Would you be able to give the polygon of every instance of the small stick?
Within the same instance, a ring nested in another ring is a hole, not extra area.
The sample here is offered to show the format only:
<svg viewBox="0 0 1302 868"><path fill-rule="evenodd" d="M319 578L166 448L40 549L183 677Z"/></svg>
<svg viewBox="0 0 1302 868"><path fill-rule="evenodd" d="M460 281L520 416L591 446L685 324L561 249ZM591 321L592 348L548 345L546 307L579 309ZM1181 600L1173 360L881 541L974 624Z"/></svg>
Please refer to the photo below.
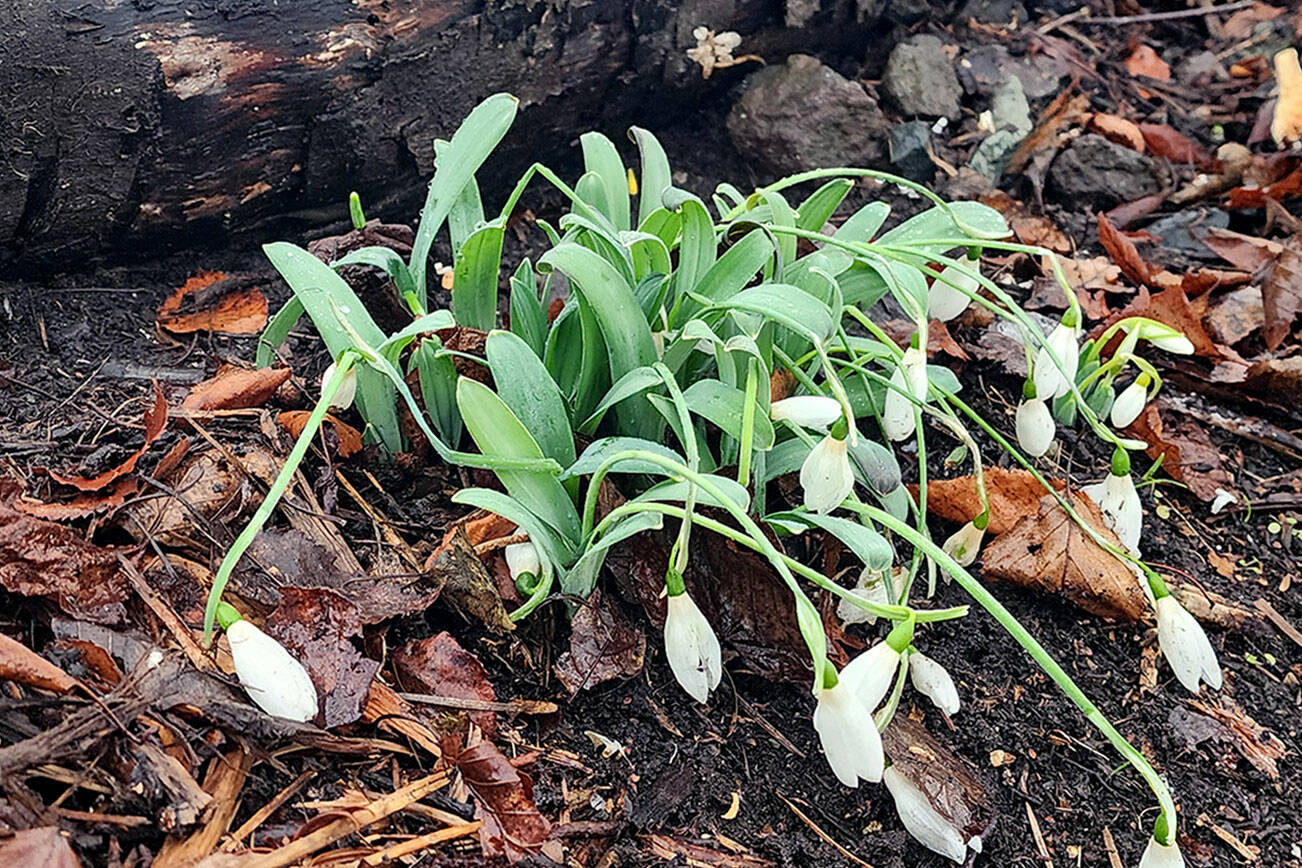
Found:
<svg viewBox="0 0 1302 868"><path fill-rule="evenodd" d="M228 852L239 846L239 842L251 835L257 828L290 798L297 793L302 786L316 774L316 770L310 769L302 773L243 823L222 846L221 850Z"/></svg>
<svg viewBox="0 0 1302 868"><path fill-rule="evenodd" d="M216 668L176 613L148 584L143 576L123 555L119 553L118 560L133 589L172 634L178 642L186 656L198 671L212 673Z"/></svg>
<svg viewBox="0 0 1302 868"><path fill-rule="evenodd" d="M845 857L863 868L874 868L871 864L858 857L834 839L820 827L816 824L793 803L780 793L775 791L775 793L795 814L803 822L820 838L833 847Z"/></svg>
<svg viewBox="0 0 1302 868"><path fill-rule="evenodd" d="M388 864L406 856L416 854L436 844L458 839L475 833L483 826L482 821L474 821L438 830L391 846L385 849L371 854L362 859L360 864L366 866L375 866Z"/></svg>
<svg viewBox="0 0 1302 868"><path fill-rule="evenodd" d="M415 703L466 710L541 715L556 713L559 709L558 704L547 701L523 700L492 701L425 694L401 693L396 694L401 698Z"/></svg>
<svg viewBox="0 0 1302 868"><path fill-rule="evenodd" d="M1191 9L1123 16L1099 17L1082 17L1079 23L1092 24L1122 25L1173 20L1195 17L1200 17L1249 9L1256 5L1256 0L1241 0L1219 6L1211 6Z"/></svg>
<svg viewBox="0 0 1302 868"><path fill-rule="evenodd" d="M94 823L101 823L129 828L153 825L155 821L141 816L98 813L57 807L55 810L60 818L81 822Z"/></svg>

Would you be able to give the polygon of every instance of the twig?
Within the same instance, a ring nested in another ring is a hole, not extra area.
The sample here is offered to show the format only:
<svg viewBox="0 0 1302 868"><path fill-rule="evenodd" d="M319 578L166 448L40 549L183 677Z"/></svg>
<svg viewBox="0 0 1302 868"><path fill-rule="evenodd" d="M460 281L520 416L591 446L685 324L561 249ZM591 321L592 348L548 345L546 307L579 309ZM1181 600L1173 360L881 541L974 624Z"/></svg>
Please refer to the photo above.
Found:
<svg viewBox="0 0 1302 868"><path fill-rule="evenodd" d="M385 849L371 854L362 859L360 864L366 866L375 866L389 864L403 857L417 854L431 846L465 837L478 832L483 825L482 821L474 821L438 830L391 846Z"/></svg>
<svg viewBox="0 0 1302 868"><path fill-rule="evenodd" d="M833 847L845 857L863 868L874 868L871 864L858 857L834 839L820 827L816 824L793 803L779 792L774 792L795 814L803 822L821 839Z"/></svg>
<svg viewBox="0 0 1302 868"><path fill-rule="evenodd" d="M559 709L558 704L547 701L523 700L492 701L425 694L400 692L396 694L403 699L416 703L464 710L498 712L517 714L542 715L556 713Z"/></svg>
<svg viewBox="0 0 1302 868"><path fill-rule="evenodd" d="M1105 851L1108 856L1111 868L1125 868L1121 859L1113 836L1109 827L1105 826L1103 830L1103 836Z"/></svg>
<svg viewBox="0 0 1302 868"><path fill-rule="evenodd" d="M57 807L54 810L60 818L79 822L92 823L99 823L129 828L154 825L154 820L140 816L98 813Z"/></svg>
<svg viewBox="0 0 1302 868"><path fill-rule="evenodd" d="M1090 24L1123 25L1173 20L1206 16L1249 9L1256 5L1256 0L1241 0L1219 6L1212 6L1181 10L1123 16L1095 17L1083 17L1079 19L1080 23Z"/></svg>
<svg viewBox="0 0 1302 868"><path fill-rule="evenodd" d="M175 638L188 659L195 668L202 672L212 673L217 671L215 666L196 641L190 631L171 607L149 586L144 577L120 552L117 558L133 589Z"/></svg>
<svg viewBox="0 0 1302 868"><path fill-rule="evenodd" d="M298 792L301 787L316 774L316 770L310 769L302 773L245 821L229 838L222 846L221 850L229 852L239 846L239 842L251 835L257 828L289 799Z"/></svg>
<svg viewBox="0 0 1302 868"><path fill-rule="evenodd" d="M1053 868L1054 864L1050 853L1043 837L1037 818L1029 801L1025 805L1029 822L1035 843L1040 857L1048 868Z"/></svg>

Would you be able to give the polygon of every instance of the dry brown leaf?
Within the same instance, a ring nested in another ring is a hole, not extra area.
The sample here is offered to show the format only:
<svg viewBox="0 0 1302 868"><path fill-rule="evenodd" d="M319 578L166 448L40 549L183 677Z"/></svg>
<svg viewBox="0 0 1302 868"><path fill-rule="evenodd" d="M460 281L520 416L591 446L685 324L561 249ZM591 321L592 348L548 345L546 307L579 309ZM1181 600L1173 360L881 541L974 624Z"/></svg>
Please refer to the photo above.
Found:
<svg viewBox="0 0 1302 868"><path fill-rule="evenodd" d="M955 828L961 831L965 840L975 837L983 838L992 828L997 818L997 811L990 794L990 786L981 773L967 760L951 751L919 722L904 714L896 714L882 734L883 748L893 767L929 798L933 807Z"/></svg>
<svg viewBox="0 0 1302 868"><path fill-rule="evenodd" d="M1222 724L1235 737L1235 745L1244 757L1255 767L1274 781L1279 777L1277 762L1287 754L1286 746L1274 733L1259 724L1228 697L1221 695L1218 705L1207 704L1195 699L1186 700L1191 707Z"/></svg>
<svg viewBox="0 0 1302 868"><path fill-rule="evenodd" d="M77 686L77 680L18 641L0 632L0 680L5 680L66 694Z"/></svg>
<svg viewBox="0 0 1302 868"><path fill-rule="evenodd" d="M96 491L103 488L112 482L132 472L140 459L165 428L167 419L167 404L159 384L154 382L154 402L144 415L145 441L126 461L116 467L90 478L78 476L65 476L51 471L47 471L52 478L63 484L72 486L82 491Z"/></svg>
<svg viewBox="0 0 1302 868"><path fill-rule="evenodd" d="M14 505L17 510L25 514L55 521L66 521L80 518L120 506L138 490L136 480L129 478L121 478L108 491L90 492L83 492L67 502L43 502L26 496L17 500Z"/></svg>
<svg viewBox="0 0 1302 868"><path fill-rule="evenodd" d="M1302 400L1302 354L1285 358L1261 361L1253 364L1247 369L1244 383L1244 387L1262 396L1267 396L1280 406L1289 406L1294 410Z"/></svg>
<svg viewBox="0 0 1302 868"><path fill-rule="evenodd" d="M1118 231L1106 214L1101 212L1097 215L1098 235L1101 244L1126 277L1137 285L1152 285L1154 269L1139 253L1133 241Z"/></svg>
<svg viewBox="0 0 1302 868"><path fill-rule="evenodd" d="M1137 126L1150 152L1156 156L1162 157L1176 163L1202 165L1210 161L1210 155L1204 147L1165 124L1141 124Z"/></svg>
<svg viewBox="0 0 1302 868"><path fill-rule="evenodd" d="M362 450L363 446L362 435L358 430L327 412L325 419L332 427L338 439L338 455L346 458ZM277 417L277 422L295 438L300 436L312 412L303 410L282 411Z"/></svg>
<svg viewBox="0 0 1302 868"><path fill-rule="evenodd" d="M394 650L390 657L403 687L408 690L447 698L495 701L496 693L477 657L466 650L448 632L441 632L433 637L408 643ZM492 712L480 711L468 715L479 727L488 740L496 738L496 717Z"/></svg>
<svg viewBox="0 0 1302 868"><path fill-rule="evenodd" d="M1140 43L1134 47L1124 63L1126 69L1133 76L1142 76L1159 81L1171 81L1171 70L1169 65L1148 45ZM1140 94L1147 94L1141 88Z"/></svg>
<svg viewBox="0 0 1302 868"><path fill-rule="evenodd" d="M289 377L292 372L287 368L266 368L251 370L225 365L213 377L194 386L181 404L181 411L192 412L252 408L262 406Z"/></svg>
<svg viewBox="0 0 1302 868"><path fill-rule="evenodd" d="M1038 481L1026 470L986 467L984 473L990 508L988 532L997 535L1012 529L1022 517L1036 510L1041 499L1046 493ZM973 519L981 512L975 479L971 476L945 480L933 480L928 483L927 512L957 523L963 523ZM1050 483L1061 492L1065 487L1064 481L1051 479ZM916 498L916 486L910 486Z"/></svg>
<svg viewBox="0 0 1302 868"><path fill-rule="evenodd" d="M1219 454L1203 426L1190 417L1174 412L1161 413L1167 408L1165 402L1158 398L1146 406L1129 430L1149 444L1145 454L1155 460L1163 458L1162 469L1174 479L1184 483L1192 493L1204 501L1214 501L1218 489L1233 490L1235 486L1222 466Z"/></svg>
<svg viewBox="0 0 1302 868"><path fill-rule="evenodd" d="M175 333L190 333L198 331L212 331L230 334L257 334L266 324L268 312L268 300L258 288L245 287L226 290L222 284L229 279L224 273L200 270L164 301L157 311L157 324L162 328Z"/></svg>
<svg viewBox="0 0 1302 868"><path fill-rule="evenodd" d="M1060 254L1069 254L1074 250L1074 246L1069 238L1049 217L1031 213L1024 204L1014 199L1006 193L996 189L982 194L980 198L981 202L1003 214L1020 242L1027 245L1041 246Z"/></svg>
<svg viewBox="0 0 1302 868"><path fill-rule="evenodd" d="M5 839L0 840L0 865L38 868L82 868L82 864L73 850L68 840L57 826L50 826L19 831Z"/></svg>
<svg viewBox="0 0 1302 868"><path fill-rule="evenodd" d="M1279 86L1279 93L1271 126L1271 135L1278 146L1283 147L1291 144L1302 137L1302 73L1297 50L1291 47L1278 52L1274 58L1274 67Z"/></svg>
<svg viewBox="0 0 1302 868"><path fill-rule="evenodd" d="M1302 194L1302 165L1277 180L1264 185L1247 185L1237 187L1229 191L1226 206L1231 209L1241 209L1264 208L1267 200L1281 201Z"/></svg>
<svg viewBox="0 0 1302 868"><path fill-rule="evenodd" d="M1141 153L1146 150L1145 139L1138 125L1130 121L1115 115L1102 113L1096 113L1091 115L1086 125L1088 130L1096 133L1113 142L1130 148Z"/></svg>
<svg viewBox="0 0 1302 868"><path fill-rule="evenodd" d="M1202 243L1228 262L1245 271L1254 272L1275 259L1283 251L1283 245L1279 242L1218 228L1210 228L1201 238Z"/></svg>
<svg viewBox="0 0 1302 868"><path fill-rule="evenodd" d="M486 856L493 857L505 856L511 863L515 863L538 851L550 832L550 824L539 812L534 801L532 781L525 775L490 742L485 741L458 753L445 741L445 755L451 757L475 799L477 816L484 824L480 831L481 845Z"/></svg>
<svg viewBox="0 0 1302 868"><path fill-rule="evenodd" d="M1070 518L1053 496L1045 494L1035 509L1022 515L1014 527L994 540L982 554L983 576L1063 596L1088 612L1105 617L1135 621L1144 616L1148 604L1135 575L1127 565L1099 546ZM1119 547L1121 543L1106 524L1097 506L1086 495L1074 493L1069 496L1074 509L1105 539Z"/></svg>
<svg viewBox="0 0 1302 868"><path fill-rule="evenodd" d="M1261 285L1264 319L1263 338L1267 348L1273 351L1279 347L1290 333L1293 323L1302 307L1302 236L1295 236L1287 242L1262 279Z"/></svg>
<svg viewBox="0 0 1302 868"><path fill-rule="evenodd" d="M589 689L609 680L636 676L642 669L645 661L646 637L642 630L627 617L618 604L609 596L595 591L573 617L569 649L556 660L555 672L572 696L582 690Z"/></svg>

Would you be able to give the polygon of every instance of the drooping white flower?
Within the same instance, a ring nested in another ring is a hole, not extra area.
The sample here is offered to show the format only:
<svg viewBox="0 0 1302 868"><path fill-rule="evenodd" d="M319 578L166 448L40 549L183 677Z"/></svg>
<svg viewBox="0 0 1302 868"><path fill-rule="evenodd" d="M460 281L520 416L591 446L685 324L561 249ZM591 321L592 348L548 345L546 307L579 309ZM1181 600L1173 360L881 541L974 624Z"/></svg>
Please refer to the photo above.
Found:
<svg viewBox="0 0 1302 868"><path fill-rule="evenodd" d="M541 569L541 563L536 549L532 541L510 544L504 548L503 553L513 582L526 574L537 576Z"/></svg>
<svg viewBox="0 0 1302 868"><path fill-rule="evenodd" d="M1059 397L1068 393L1075 381L1079 363L1078 335L1076 328L1059 323L1046 339L1047 347L1039 347L1033 367L1033 379L1037 395L1044 399ZM1049 352L1050 347L1062 364L1061 371Z"/></svg>
<svg viewBox="0 0 1302 868"><path fill-rule="evenodd" d="M886 391L881 422L883 433L892 441L904 440L913 434L915 425L914 404L909 399L909 394L919 401L926 399L928 385L926 369L926 357L920 349L910 346L905 352L890 381L891 388Z"/></svg>
<svg viewBox="0 0 1302 868"><path fill-rule="evenodd" d="M857 656L841 671L841 683L848 685L862 704L872 711L878 707L892 686L900 665L900 654L885 641L881 641Z"/></svg>
<svg viewBox="0 0 1302 868"><path fill-rule="evenodd" d="M1051 412L1044 401L1038 398L1023 400L1018 408L1015 417L1015 428L1020 447L1027 455L1037 458L1045 455L1053 443L1056 432L1056 425Z"/></svg>
<svg viewBox="0 0 1302 868"><path fill-rule="evenodd" d="M919 842L931 850L957 863L966 862L967 850L962 833L940 814L928 798L903 774L893 765L884 770L883 780L893 799L897 813L906 830Z"/></svg>
<svg viewBox="0 0 1302 868"><path fill-rule="evenodd" d="M268 714L300 722L308 721L316 715L318 704L316 690L305 668L277 641L246 620L240 619L225 628L236 673L241 683L254 702Z"/></svg>
<svg viewBox="0 0 1302 868"><path fill-rule="evenodd" d="M1135 421L1143 410L1148 396L1147 390L1148 380L1147 375L1141 375L1117 396L1110 411L1110 419L1113 426L1119 429L1125 428Z"/></svg>
<svg viewBox="0 0 1302 868"><path fill-rule="evenodd" d="M1155 604L1159 642L1163 653L1180 683L1194 694L1198 694L1200 678L1213 689L1220 689L1222 682L1222 674L1216 654L1200 623L1171 595L1158 598Z"/></svg>
<svg viewBox="0 0 1302 868"><path fill-rule="evenodd" d="M718 686L722 673L720 644L711 626L689 595L685 592L668 597L664 633L666 656L674 676L686 692L699 702L706 703L710 691Z"/></svg>
<svg viewBox="0 0 1302 868"><path fill-rule="evenodd" d="M870 709L863 704L855 691L842 677L835 686L817 690L817 704L813 717L813 723L828 762L838 780L847 787L857 787L860 779L876 782L881 780L884 767L884 756L880 737Z"/></svg>
<svg viewBox="0 0 1302 868"><path fill-rule="evenodd" d="M980 550L986 529L977 527L975 521L969 521L946 540L942 547L943 551L951 557L960 565L964 567L970 566L975 560Z"/></svg>
<svg viewBox="0 0 1302 868"><path fill-rule="evenodd" d="M800 479L805 507L813 512L828 513L841 504L853 489L855 480L849 458L846 438L839 439L828 433L811 451L801 466Z"/></svg>
<svg viewBox="0 0 1302 868"><path fill-rule="evenodd" d="M791 397L772 402L770 409L770 416L773 421L790 421L802 427L821 431L825 431L842 416L842 408L839 402L832 398L823 396L810 395Z"/></svg>
<svg viewBox="0 0 1302 868"><path fill-rule="evenodd" d="M349 368L342 381L331 400L331 408L345 410L352 406L355 398L357 383L356 368ZM333 361L323 373L321 381L322 387L332 379L336 370L336 365Z"/></svg>
<svg viewBox="0 0 1302 868"><path fill-rule="evenodd" d="M1184 868L1185 863L1177 844L1173 841L1166 845L1162 844L1155 838L1150 838L1149 842L1141 859L1138 868Z"/></svg>
<svg viewBox="0 0 1302 868"><path fill-rule="evenodd" d="M945 267L932 283L928 295L928 318L948 322L961 314L971 302L971 295L976 292L980 284L975 275L965 273L952 265ZM970 263L969 268L975 269L976 263Z"/></svg>
<svg viewBox="0 0 1302 868"><path fill-rule="evenodd" d="M908 659L910 677L913 687L928 698L944 713L951 716L960 710L960 701L956 686L952 678L943 666L920 652L914 652Z"/></svg>
<svg viewBox="0 0 1302 868"><path fill-rule="evenodd" d="M851 593L867 601L884 605L890 602L883 572L864 567L856 584ZM876 624L877 616L843 598L838 600L837 615L846 625L860 623Z"/></svg>
<svg viewBox="0 0 1302 868"><path fill-rule="evenodd" d="M1174 333L1151 336L1147 339L1154 347L1174 354L1189 355L1194 353L1195 348L1190 339L1182 333Z"/></svg>
<svg viewBox="0 0 1302 868"><path fill-rule="evenodd" d="M1102 482L1087 486L1082 489L1099 507L1107 523L1128 550L1137 553L1142 532L1143 508L1130 474L1111 474Z"/></svg>

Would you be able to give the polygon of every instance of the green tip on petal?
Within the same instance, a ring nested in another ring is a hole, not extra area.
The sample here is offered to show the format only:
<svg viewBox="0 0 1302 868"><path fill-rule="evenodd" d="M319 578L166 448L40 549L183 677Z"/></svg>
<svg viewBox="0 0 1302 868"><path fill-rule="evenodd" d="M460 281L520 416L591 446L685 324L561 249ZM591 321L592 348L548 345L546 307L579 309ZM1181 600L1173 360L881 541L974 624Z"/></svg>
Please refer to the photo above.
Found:
<svg viewBox="0 0 1302 868"><path fill-rule="evenodd" d="M1111 474L1115 476L1126 476L1130 474L1131 470L1131 463L1128 453L1123 449L1119 447L1113 453L1111 464Z"/></svg>
<svg viewBox="0 0 1302 868"><path fill-rule="evenodd" d="M223 630L228 629L230 625L242 619L240 614L232 605L222 602L218 604L216 615L216 620Z"/></svg>

